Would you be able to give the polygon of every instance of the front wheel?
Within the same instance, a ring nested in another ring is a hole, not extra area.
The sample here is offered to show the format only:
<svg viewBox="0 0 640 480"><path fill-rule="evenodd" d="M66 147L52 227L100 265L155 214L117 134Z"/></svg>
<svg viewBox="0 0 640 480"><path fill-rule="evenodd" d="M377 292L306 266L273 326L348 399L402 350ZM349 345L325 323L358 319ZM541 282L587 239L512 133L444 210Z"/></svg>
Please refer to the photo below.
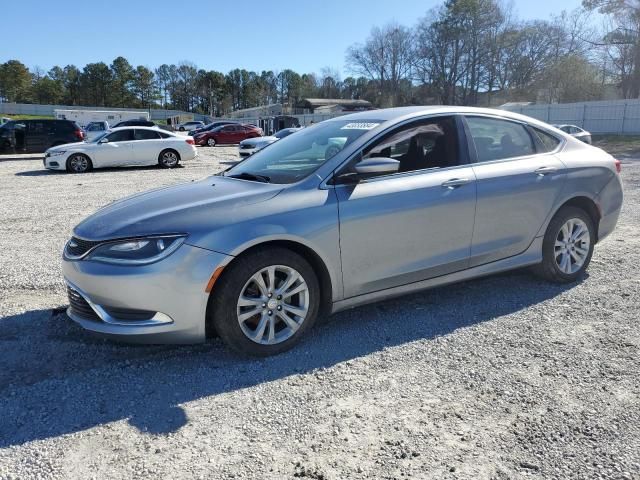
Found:
<svg viewBox="0 0 640 480"><path fill-rule="evenodd" d="M278 354L292 348L314 324L318 313L320 292L318 280L312 268L306 260L295 252L281 248L270 248L252 252L239 258L229 266L214 288L211 312L213 325L217 333L230 347L241 353L254 356L266 356Z"/></svg>
<svg viewBox="0 0 640 480"><path fill-rule="evenodd" d="M592 257L595 241L595 230L592 219L584 210L576 207L567 206L559 210L549 224L543 242L543 262L535 267L535 271L539 276L556 283L565 283L574 282L584 275Z"/></svg>
<svg viewBox="0 0 640 480"><path fill-rule="evenodd" d="M71 173L84 173L90 171L92 168L92 162L86 155L82 154L72 154L68 159L66 163L66 170Z"/></svg>
<svg viewBox="0 0 640 480"><path fill-rule="evenodd" d="M208 138L207 141L207 145L210 147L214 147L216 144L216 142L214 138Z"/></svg>

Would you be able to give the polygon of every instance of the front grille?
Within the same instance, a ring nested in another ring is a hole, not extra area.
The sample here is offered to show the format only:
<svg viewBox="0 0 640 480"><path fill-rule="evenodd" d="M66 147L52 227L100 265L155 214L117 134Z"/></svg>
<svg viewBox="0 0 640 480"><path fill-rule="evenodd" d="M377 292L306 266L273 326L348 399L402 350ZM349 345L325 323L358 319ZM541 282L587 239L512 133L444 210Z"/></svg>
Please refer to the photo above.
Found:
<svg viewBox="0 0 640 480"><path fill-rule="evenodd" d="M70 307L71 312L83 318L97 321L101 321L100 317L97 314L85 299L74 289L68 286L67 290Z"/></svg>
<svg viewBox="0 0 640 480"><path fill-rule="evenodd" d="M67 244L66 248L67 254L73 257L78 257L83 255L89 251L89 250L103 242L97 241L89 241L77 238L73 236Z"/></svg>
<svg viewBox="0 0 640 480"><path fill-rule="evenodd" d="M250 149L254 148L254 146L249 144L241 144L240 147L242 149Z"/></svg>

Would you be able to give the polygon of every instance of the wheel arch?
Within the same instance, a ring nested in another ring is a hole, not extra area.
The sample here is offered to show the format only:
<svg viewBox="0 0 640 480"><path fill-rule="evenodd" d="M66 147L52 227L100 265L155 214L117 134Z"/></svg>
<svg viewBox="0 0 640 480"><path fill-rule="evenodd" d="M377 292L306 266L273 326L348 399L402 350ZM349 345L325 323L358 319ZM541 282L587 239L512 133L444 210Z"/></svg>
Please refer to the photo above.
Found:
<svg viewBox="0 0 640 480"><path fill-rule="evenodd" d="M595 241L598 242L598 231L600 222L602 215L600 208L595 200L588 196L584 195L577 195L567 199L556 208L549 217L544 226L542 232L544 234L552 218L563 208L567 206L571 206L579 208L587 213L592 220L595 230Z"/></svg>
<svg viewBox="0 0 640 480"><path fill-rule="evenodd" d="M165 147L167 148L163 148L158 155L158 160L160 163L163 154L168 151L172 151L173 152L177 155L179 161L180 159L181 161L181 156L179 151L175 148L171 147Z"/></svg>
<svg viewBox="0 0 640 480"><path fill-rule="evenodd" d="M251 244L239 252L234 252L234 258L224 266L224 269L220 275L214 282L217 283L224 280L225 274L233 263L243 256L257 250L272 247L278 247L287 249L298 254L307 260L316 274L319 282L321 295L320 302L319 316L327 316L331 311L334 286L326 263L318 253L309 246L297 241L288 239L274 239ZM215 284L210 293L206 308L205 327L207 338L211 338L215 333L211 320L212 301L214 296Z"/></svg>

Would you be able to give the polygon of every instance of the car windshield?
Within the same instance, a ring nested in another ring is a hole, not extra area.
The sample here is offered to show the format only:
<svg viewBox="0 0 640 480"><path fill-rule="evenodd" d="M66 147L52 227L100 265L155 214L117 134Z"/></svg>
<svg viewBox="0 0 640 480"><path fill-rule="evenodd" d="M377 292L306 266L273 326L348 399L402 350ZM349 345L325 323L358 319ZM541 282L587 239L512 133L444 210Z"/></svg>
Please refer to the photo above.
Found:
<svg viewBox="0 0 640 480"><path fill-rule="evenodd" d="M282 184L294 183L309 175L344 148L369 130L379 125L382 121L374 120L368 120L355 122L344 120L331 120L303 129L298 132L272 144L268 148L259 151L225 172L225 176L239 177L250 180L254 177L258 180Z"/></svg>
<svg viewBox="0 0 640 480"><path fill-rule="evenodd" d="M111 133L109 130L102 133L91 140L87 143L97 143L108 134Z"/></svg>

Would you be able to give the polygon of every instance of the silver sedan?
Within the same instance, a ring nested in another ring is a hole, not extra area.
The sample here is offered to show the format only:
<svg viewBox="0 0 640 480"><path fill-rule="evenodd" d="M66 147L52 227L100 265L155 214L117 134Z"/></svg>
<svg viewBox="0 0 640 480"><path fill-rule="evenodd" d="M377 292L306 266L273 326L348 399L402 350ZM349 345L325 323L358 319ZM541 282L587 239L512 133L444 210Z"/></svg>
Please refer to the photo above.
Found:
<svg viewBox="0 0 640 480"><path fill-rule="evenodd" d="M561 125L554 125L555 127L572 136L588 144L592 144L592 138L591 133L579 127L574 125L563 124Z"/></svg>
<svg viewBox="0 0 640 480"><path fill-rule="evenodd" d="M239 155L242 157L247 157L275 142L292 134L301 129L302 128L286 128L280 130L271 136L256 137L243 140L239 145Z"/></svg>
<svg viewBox="0 0 640 480"><path fill-rule="evenodd" d="M585 273L596 245L614 230L623 201L619 162L603 151L583 143L537 120L503 111L457 107L408 107L357 113L322 122L279 141L220 174L199 181L151 191L106 206L76 226L64 250L63 269L69 295L68 315L87 329L130 341L161 343L194 343L217 333L230 347L246 354L262 356L286 351L299 341L321 315L441 285L529 266L542 278L554 282L575 282Z"/></svg>

